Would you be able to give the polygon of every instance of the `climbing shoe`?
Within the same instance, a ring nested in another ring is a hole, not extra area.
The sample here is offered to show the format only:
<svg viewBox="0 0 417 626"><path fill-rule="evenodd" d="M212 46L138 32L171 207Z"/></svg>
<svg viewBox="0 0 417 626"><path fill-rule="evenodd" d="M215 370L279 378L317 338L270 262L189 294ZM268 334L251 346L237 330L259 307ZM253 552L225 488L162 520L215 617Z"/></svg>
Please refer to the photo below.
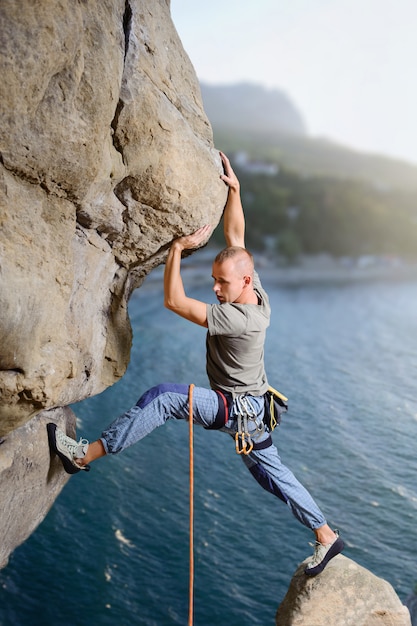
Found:
<svg viewBox="0 0 417 626"><path fill-rule="evenodd" d="M339 536L339 531L334 531L336 534L336 539L331 543L327 544L323 544L317 541L313 545L315 549L313 556L304 570L306 575L311 576L315 576L323 571L329 561L344 549L344 542Z"/></svg>
<svg viewBox="0 0 417 626"><path fill-rule="evenodd" d="M91 470L89 465L80 466L76 463L75 459L83 458L86 454L89 443L86 439L80 439L78 442L67 436L57 427L55 423L48 423L47 426L48 439L51 450L61 459L65 471L69 474L74 474L82 470L87 471Z"/></svg>

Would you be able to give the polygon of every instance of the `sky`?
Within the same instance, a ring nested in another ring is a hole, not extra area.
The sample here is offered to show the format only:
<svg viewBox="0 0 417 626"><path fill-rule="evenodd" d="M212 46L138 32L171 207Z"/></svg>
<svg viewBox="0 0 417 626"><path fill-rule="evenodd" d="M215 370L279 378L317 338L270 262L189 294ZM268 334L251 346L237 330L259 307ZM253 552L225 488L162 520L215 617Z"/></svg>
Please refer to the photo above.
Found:
<svg viewBox="0 0 417 626"><path fill-rule="evenodd" d="M326 138L361 151L379 153L417 163L417 0L171 0L171 14L178 33L200 81L210 84L233 84L244 81L283 90L301 113L311 136Z"/></svg>

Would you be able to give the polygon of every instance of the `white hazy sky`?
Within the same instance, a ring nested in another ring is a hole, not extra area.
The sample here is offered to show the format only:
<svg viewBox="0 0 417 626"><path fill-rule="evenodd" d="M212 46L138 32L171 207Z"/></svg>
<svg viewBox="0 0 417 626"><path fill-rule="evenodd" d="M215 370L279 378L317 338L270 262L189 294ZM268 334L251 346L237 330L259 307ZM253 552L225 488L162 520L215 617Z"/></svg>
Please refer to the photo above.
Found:
<svg viewBox="0 0 417 626"><path fill-rule="evenodd" d="M360 150L382 153L417 163L417 0L171 0L171 13L179 35L201 81L211 84L223 84L247 81L284 90L303 115L310 136L323 136Z"/></svg>

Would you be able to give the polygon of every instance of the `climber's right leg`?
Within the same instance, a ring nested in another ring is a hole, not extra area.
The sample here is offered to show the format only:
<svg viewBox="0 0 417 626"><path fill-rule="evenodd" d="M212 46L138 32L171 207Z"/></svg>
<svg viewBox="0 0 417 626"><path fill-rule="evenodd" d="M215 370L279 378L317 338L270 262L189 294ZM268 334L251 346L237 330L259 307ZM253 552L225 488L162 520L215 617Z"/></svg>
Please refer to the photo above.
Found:
<svg viewBox="0 0 417 626"><path fill-rule="evenodd" d="M169 419L188 419L189 413L189 385L166 383L155 386L144 393L135 405L118 417L103 431L101 438L89 444L86 440L82 440L84 446L82 450L75 440L68 437L53 425L54 435L51 447L61 459L67 472L74 473L87 467L89 463L105 455L118 453L142 439L156 428L162 425ZM209 428L215 422L219 412L219 398L215 391L195 386L193 390L193 422ZM59 450L55 443L57 438L61 441Z"/></svg>

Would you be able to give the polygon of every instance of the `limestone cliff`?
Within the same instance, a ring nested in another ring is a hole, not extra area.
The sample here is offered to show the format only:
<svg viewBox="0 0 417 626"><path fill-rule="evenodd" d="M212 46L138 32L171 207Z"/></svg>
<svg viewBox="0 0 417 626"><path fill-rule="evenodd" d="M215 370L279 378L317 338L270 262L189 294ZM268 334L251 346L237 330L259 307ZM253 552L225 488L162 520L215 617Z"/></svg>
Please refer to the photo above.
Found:
<svg viewBox="0 0 417 626"><path fill-rule="evenodd" d="M2 97L0 135L0 433L5 441L0 447L1 504L0 534L4 539L0 561L4 563L13 546L22 541L46 512L66 478L62 474L51 481L45 436L46 410L57 407L53 417L69 429L70 409L59 409L100 392L124 375L130 355L131 332L127 311L128 297L152 269L163 261L172 239L205 223L217 223L226 199L226 189L219 177L221 165L203 109L197 77L172 24L168 0L46 0L42 2L3 0L0 7ZM23 521L16 536L12 520L21 515L22 499L26 501L26 532Z"/></svg>

